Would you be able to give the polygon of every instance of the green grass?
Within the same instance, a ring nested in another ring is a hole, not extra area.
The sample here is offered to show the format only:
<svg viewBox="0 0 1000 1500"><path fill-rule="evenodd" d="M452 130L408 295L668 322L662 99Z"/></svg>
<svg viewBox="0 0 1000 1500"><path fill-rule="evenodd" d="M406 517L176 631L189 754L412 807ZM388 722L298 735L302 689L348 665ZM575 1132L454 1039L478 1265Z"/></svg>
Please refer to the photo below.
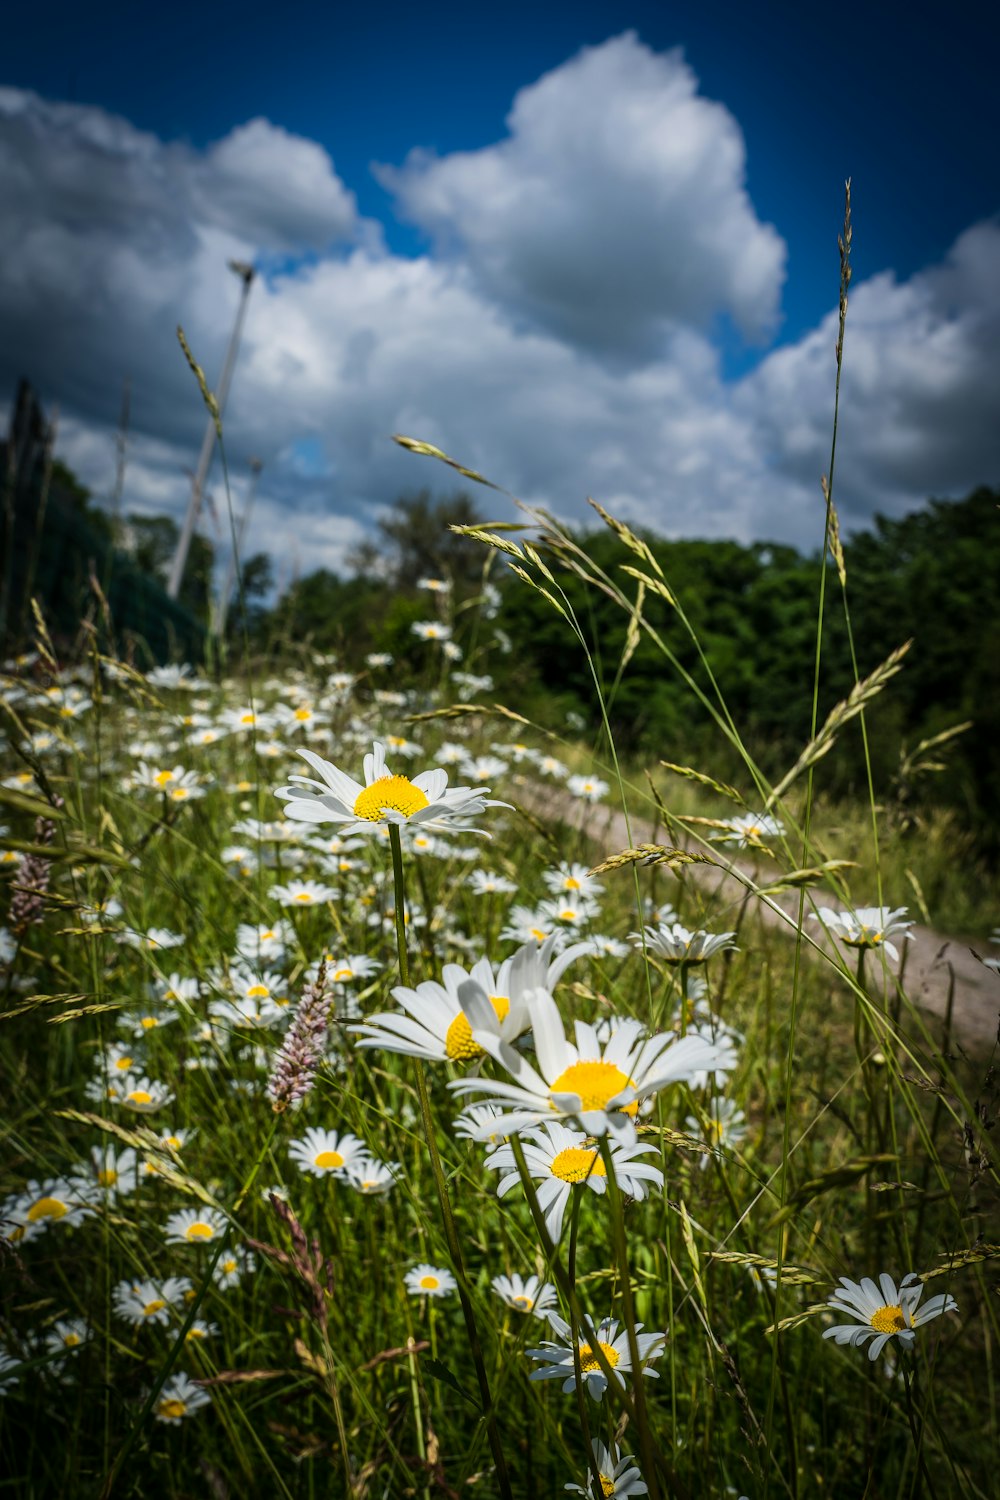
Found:
<svg viewBox="0 0 1000 1500"><path fill-rule="evenodd" d="M258 759L245 735L197 752L177 738L188 695L158 703L126 680L70 727L81 743L41 758L48 785L66 799L49 902L11 964L0 1033L6 1193L78 1170L111 1129L190 1132L177 1159L161 1154L138 1190L16 1244L7 1263L2 1346L23 1367L0 1403L4 1489L22 1495L109 1493L178 1496L205 1490L242 1495L498 1494L467 1332L456 1300L408 1297L402 1278L414 1263L450 1264L411 1059L358 1047L339 1021L330 1058L301 1111L273 1115L264 1088L282 1025L251 1036L225 1024L204 1035L214 972L232 961L237 925L284 915L267 892L290 872L287 845L246 877L226 873L220 858L239 816L280 817L272 791L294 767L294 739L279 760ZM661 1495L991 1494L997 1437L993 1377L996 1320L989 1262L959 1265L927 1288L953 1292L960 1311L930 1322L894 1371L821 1339L823 1305L838 1277L935 1271L996 1235L994 1167L969 1170L963 1127L982 1151L992 1103L983 1075L960 1080L927 1043L905 999L898 1028L857 988L852 958L836 963L761 923L752 898L741 915L688 876L659 865L609 872L595 930L623 939L641 924L637 896L672 901L689 928L739 929L739 948L709 961L707 1001L744 1039L724 1093L747 1114L746 1139L705 1159L685 1121L706 1111L709 1093L680 1084L658 1095L640 1138L656 1147L665 1187L624 1210L628 1268L615 1253L610 1201L583 1188L573 1284L585 1312L622 1317L627 1274L639 1322L669 1338L621 1451L655 1456ZM501 1272L553 1279L521 1189L498 1202L482 1146L455 1136L450 1065L427 1064L431 1106L513 1495L531 1497L585 1481L586 1446L575 1396L527 1379L545 1325L504 1308L488 1283ZM412 983L440 975L442 963L508 956L517 945L498 937L512 903L536 904L553 862L608 853L556 822L538 831L520 813L516 766L492 790L515 807L476 820L494 834L477 863L514 879L516 895L478 897L464 884L472 835L449 838L446 857L406 856L407 898L436 915L407 936ZM368 918L393 900L389 850L378 838L351 852L332 901L297 913L279 990L293 1000L320 954L370 954L382 967L354 988L361 1014L389 1010L398 975L393 929ZM574 962L556 992L567 1019L632 1015L668 1028L680 993L678 973L630 948L627 956ZM142 1013L157 973L198 978L202 993L142 1039L142 1070L177 1096L155 1114L135 1115L84 1094L101 1051ZM879 854L884 903L913 905L906 870L916 874L936 921L981 913L981 892L963 909L955 830L936 823L923 839L899 836L882 821ZM402 1173L385 1197L299 1173L287 1148L310 1125L352 1132ZM112 1289L123 1280L189 1275L216 1336L177 1347L178 1322L133 1330L113 1312ZM231 1245L257 1241L257 1269L224 1292L208 1276L211 1248L164 1243L166 1217L207 1198L231 1215ZM874 903L870 814L813 802L807 854L860 861L849 882L857 904ZM138 738L153 741L159 766L193 765L214 782L203 799L178 808L122 784ZM357 776L363 737L407 730L366 699L331 706L332 759ZM211 1402L174 1427L143 1411L169 1360L192 1377L210 1379ZM107 928L159 926L185 935L184 946L150 954L82 921L80 910L112 895L125 909ZM468 718L417 728L428 767L442 732L476 751L509 736L501 719ZM725 806L651 767L672 812L719 817ZM45 1357L39 1342L58 1317L86 1317L93 1336L66 1357ZM314 1285L296 1268L290 1230L263 1194L281 1189L311 1245ZM291 673L253 693L258 704L323 696L322 677ZM612 1396L583 1406L594 1436L609 1441L623 1417ZM35 691L13 706L26 727L60 720ZM247 686L205 690L207 715L247 700ZM784 1268L779 1292L753 1284L751 1258ZM12 837L31 840L31 816L11 807ZM635 800L637 837L647 837L650 804ZM775 862L786 870L809 862L797 848ZM99 851L88 864L69 852L75 844ZM782 811L801 826L806 800ZM323 880L313 853L301 873ZM566 1278L568 1228L557 1255ZM366 720L350 748L353 716ZM227 790L245 777L253 793Z"/></svg>

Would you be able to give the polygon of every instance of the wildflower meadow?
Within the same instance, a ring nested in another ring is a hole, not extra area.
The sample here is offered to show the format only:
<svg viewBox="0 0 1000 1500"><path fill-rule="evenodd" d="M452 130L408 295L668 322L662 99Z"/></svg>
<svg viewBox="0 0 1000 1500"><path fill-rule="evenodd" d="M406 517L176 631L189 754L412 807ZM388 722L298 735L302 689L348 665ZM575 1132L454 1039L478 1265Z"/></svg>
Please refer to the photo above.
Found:
<svg viewBox="0 0 1000 1500"><path fill-rule="evenodd" d="M851 584L839 542L831 466L819 536L815 671L792 689L811 703L812 732L778 777L760 769L675 588L640 533L598 506L622 560L605 572L552 517L523 507L521 524L460 527L488 582L458 618L448 612L447 579L422 578L428 618L412 630L428 669L411 683L385 652L352 663L292 642L278 659L244 650L157 667L85 630L70 660L36 609L31 643L4 668L0 1073L4 1098L0 1196L0 1491L17 1496L546 1497L983 1497L998 1492L996 1035L1000 974L989 926L970 937L986 1029L973 1033L946 957L914 986L909 952L940 915L926 905L919 828L902 854L868 770L866 733L906 669L906 644L879 661L853 636L854 687L831 707L823 695L823 618L850 614ZM596 739L498 698L491 681L493 581L500 571L588 653L602 729ZM671 743L646 760L619 751L613 699L640 639L712 724L719 755L688 766ZM618 607L628 628L620 661L597 661L568 583ZM850 734L859 754L853 821L823 791L828 752ZM663 632L666 620L683 631L699 670L688 671ZM842 250L840 361L849 284L849 221ZM413 463L457 462L415 437Z"/></svg>

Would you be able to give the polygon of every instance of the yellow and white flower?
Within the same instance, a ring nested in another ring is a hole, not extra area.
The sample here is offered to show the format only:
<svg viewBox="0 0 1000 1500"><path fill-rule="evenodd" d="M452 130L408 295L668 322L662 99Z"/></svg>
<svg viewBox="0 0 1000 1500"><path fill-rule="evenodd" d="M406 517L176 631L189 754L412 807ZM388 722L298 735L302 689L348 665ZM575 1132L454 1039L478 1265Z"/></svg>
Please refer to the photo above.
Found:
<svg viewBox="0 0 1000 1500"><path fill-rule="evenodd" d="M903 1347L912 1347L915 1337L913 1330L945 1312L957 1312L957 1304L950 1294L940 1294L930 1298L918 1312L917 1307L923 1292L923 1283L915 1273L907 1274L897 1287L892 1277L883 1272L876 1283L866 1276L859 1284L842 1276L828 1307L856 1319L855 1323L839 1324L824 1330L823 1336L843 1345L862 1346L869 1340L868 1359L874 1362L891 1338L898 1338Z"/></svg>
<svg viewBox="0 0 1000 1500"><path fill-rule="evenodd" d="M607 1377L601 1368L594 1351L599 1346L619 1385L626 1386L625 1375L633 1373L627 1329L619 1332L618 1319L610 1318L603 1321L597 1329L586 1321L577 1341L581 1372L588 1393L594 1401L600 1401L607 1387ZM530 1380L562 1379L564 1393L577 1389L573 1343L545 1341L540 1348L527 1350L529 1357L541 1362L541 1367L530 1372ZM635 1324L635 1331L640 1361L640 1373L655 1379L659 1373L649 1367L649 1362L660 1355L666 1340L666 1334L641 1334L642 1324ZM562 1323L562 1337L566 1340L570 1330Z"/></svg>
<svg viewBox="0 0 1000 1500"><path fill-rule="evenodd" d="M169 1216L164 1227L165 1235L168 1243L183 1244L206 1244L217 1240L225 1229L226 1221L222 1214L212 1209L203 1208L198 1210L182 1210Z"/></svg>
<svg viewBox="0 0 1000 1500"><path fill-rule="evenodd" d="M482 832L466 820L479 816L487 807L504 805L485 799L485 788L449 787L447 773L439 768L423 772L412 778L392 774L386 765L384 745L376 740L372 752L364 757L364 786L308 749L298 751L321 779L295 776L275 793L286 802L286 817L312 823L334 822L346 832L371 833L388 824L419 825L426 831Z"/></svg>
<svg viewBox="0 0 1000 1500"><path fill-rule="evenodd" d="M171 1277L158 1283L151 1280L123 1281L113 1289L112 1302L115 1315L137 1327L151 1323L166 1325L176 1317L192 1288L192 1281L187 1277Z"/></svg>
<svg viewBox="0 0 1000 1500"><path fill-rule="evenodd" d="M183 1372L171 1377L163 1386L153 1408L153 1413L157 1420L177 1426L183 1419L192 1415L199 1409L210 1403L210 1398L207 1392L197 1385Z"/></svg>
<svg viewBox="0 0 1000 1500"><path fill-rule="evenodd" d="M317 1177L345 1175L370 1155L364 1142L352 1134L341 1135L334 1131L314 1127L307 1130L303 1138L292 1141L289 1145L289 1156L301 1170Z"/></svg>
<svg viewBox="0 0 1000 1500"><path fill-rule="evenodd" d="M720 1049L702 1037L689 1036L677 1040L671 1033L646 1036L640 1021L626 1020L617 1025L603 1048L592 1025L576 1020L574 1043L567 1040L562 1019L550 992L537 988L527 997L538 1068L496 1035L477 991L464 986L461 997L473 1038L510 1076L511 1081L477 1078L454 1080L448 1087L461 1094L482 1093L488 1102L508 1111L497 1120L497 1129L507 1134L552 1122L554 1115L565 1121L576 1121L587 1134L597 1136L611 1133L628 1146L636 1143L634 1120L641 1102L675 1082L688 1081L698 1070L714 1067Z"/></svg>
<svg viewBox="0 0 1000 1500"><path fill-rule="evenodd" d="M443 1297L456 1290L457 1284L452 1272L423 1262L407 1272L404 1278L406 1289L411 1295L420 1296Z"/></svg>

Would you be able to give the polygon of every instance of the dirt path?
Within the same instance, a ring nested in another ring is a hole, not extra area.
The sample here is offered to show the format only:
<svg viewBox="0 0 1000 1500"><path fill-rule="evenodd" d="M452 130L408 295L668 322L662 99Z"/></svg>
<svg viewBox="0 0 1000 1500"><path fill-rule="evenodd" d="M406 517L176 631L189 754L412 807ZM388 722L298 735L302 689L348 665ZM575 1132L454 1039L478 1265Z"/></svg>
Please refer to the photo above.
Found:
<svg viewBox="0 0 1000 1500"><path fill-rule="evenodd" d="M908 941L899 943L901 966L888 961L891 974L901 971L906 995L925 1015L931 1036L940 1039L953 985L951 1045L980 1058L997 1045L1000 1022L1000 973L983 966L966 943L926 927L914 924ZM593 841L596 860L629 847L625 816L605 806L589 804L558 790L524 781L514 793L529 812L546 820L557 817ZM736 910L746 894L746 888L736 877L724 875L716 866L687 865L685 876L713 889L722 903ZM785 931L792 939L796 931L798 892L790 892L755 903L765 924ZM837 947L824 933L819 922L807 922L808 936L827 952ZM813 886L810 891L816 906L841 907L836 896ZM635 842L651 841L648 826L632 824ZM749 878L754 878L753 866L749 862L732 861ZM877 971L873 963L869 970L869 983Z"/></svg>

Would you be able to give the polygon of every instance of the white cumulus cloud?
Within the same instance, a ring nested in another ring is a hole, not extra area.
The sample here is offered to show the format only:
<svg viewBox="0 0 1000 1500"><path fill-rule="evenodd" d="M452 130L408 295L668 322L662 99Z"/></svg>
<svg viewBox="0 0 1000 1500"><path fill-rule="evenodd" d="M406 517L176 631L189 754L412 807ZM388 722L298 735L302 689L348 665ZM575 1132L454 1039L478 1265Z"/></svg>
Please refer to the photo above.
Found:
<svg viewBox="0 0 1000 1500"><path fill-rule="evenodd" d="M697 79L679 52L656 54L630 32L585 51L518 93L508 119L508 136L487 148L440 157L415 149L400 169L380 168L380 179L396 193L402 211L434 235L439 253L462 258L490 297L569 342L629 358L656 356L671 324L706 326L726 312L752 337L768 332L776 319L785 263L785 244L773 226L760 223L745 188L745 145L740 127L724 106L699 96Z"/></svg>

